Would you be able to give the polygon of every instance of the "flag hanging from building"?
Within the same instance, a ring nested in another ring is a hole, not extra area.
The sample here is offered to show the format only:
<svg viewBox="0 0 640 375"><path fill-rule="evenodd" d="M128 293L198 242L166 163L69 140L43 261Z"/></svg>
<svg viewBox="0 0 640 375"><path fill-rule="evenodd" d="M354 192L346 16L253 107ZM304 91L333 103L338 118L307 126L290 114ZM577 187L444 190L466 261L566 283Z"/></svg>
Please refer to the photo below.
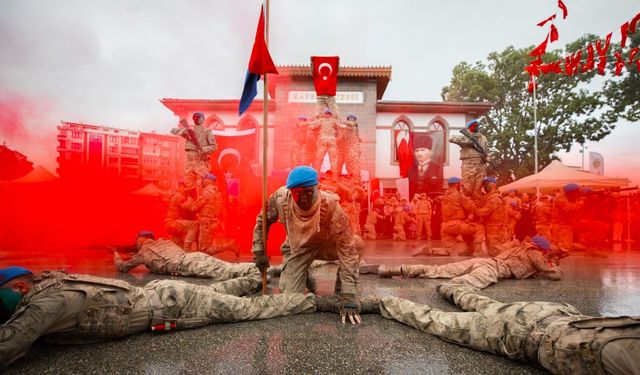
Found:
<svg viewBox="0 0 640 375"><path fill-rule="evenodd" d="M337 79L339 64L339 56L311 56L312 68L312 75L315 88L317 95L321 95L336 96Z"/></svg>
<svg viewBox="0 0 640 375"><path fill-rule="evenodd" d="M248 108L257 94L257 83L260 79L260 77L268 73L279 74L268 50L265 40L265 34L264 30L265 26L264 11L261 7L261 11L256 33L255 39L251 55L247 71L243 90L239 105L239 114L242 115Z"/></svg>
<svg viewBox="0 0 640 375"><path fill-rule="evenodd" d="M604 175L604 160L603 156L599 153L595 152L589 152L589 158L590 172L594 174L596 174L602 176Z"/></svg>

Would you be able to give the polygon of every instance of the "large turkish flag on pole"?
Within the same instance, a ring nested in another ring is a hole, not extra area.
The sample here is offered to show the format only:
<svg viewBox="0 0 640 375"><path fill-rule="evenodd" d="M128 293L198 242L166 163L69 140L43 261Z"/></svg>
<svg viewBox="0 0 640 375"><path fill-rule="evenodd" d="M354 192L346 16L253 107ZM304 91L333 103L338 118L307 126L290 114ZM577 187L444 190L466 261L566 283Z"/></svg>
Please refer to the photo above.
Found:
<svg viewBox="0 0 640 375"><path fill-rule="evenodd" d="M311 56L312 70L312 75L317 96L318 95L336 96L336 91L339 63L339 56Z"/></svg>

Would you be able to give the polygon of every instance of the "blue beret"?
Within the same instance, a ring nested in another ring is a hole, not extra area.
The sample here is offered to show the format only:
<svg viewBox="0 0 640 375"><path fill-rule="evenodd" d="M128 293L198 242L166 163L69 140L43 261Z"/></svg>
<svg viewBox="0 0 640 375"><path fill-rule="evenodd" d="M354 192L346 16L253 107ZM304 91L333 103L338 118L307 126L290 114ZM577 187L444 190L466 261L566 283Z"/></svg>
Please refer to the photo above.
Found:
<svg viewBox="0 0 640 375"><path fill-rule="evenodd" d="M483 183L492 183L497 184L497 180L493 177L486 177L483 179Z"/></svg>
<svg viewBox="0 0 640 375"><path fill-rule="evenodd" d="M197 117L203 117L203 118L205 117L203 113L201 112L195 112L192 117L194 120Z"/></svg>
<svg viewBox="0 0 640 375"><path fill-rule="evenodd" d="M203 176L204 179L208 179L212 181L216 181L216 176L210 173L205 173Z"/></svg>
<svg viewBox="0 0 640 375"><path fill-rule="evenodd" d="M180 185L184 185L185 183L185 179L182 177L178 179L178 184Z"/></svg>
<svg viewBox="0 0 640 375"><path fill-rule="evenodd" d="M286 181L286 188L290 189L298 187L306 187L313 186L318 184L318 174L313 168L306 166L299 166L292 169L289 174Z"/></svg>
<svg viewBox="0 0 640 375"><path fill-rule="evenodd" d="M332 111L328 108L327 107L324 111L325 114L330 113L328 114L332 114Z"/></svg>
<svg viewBox="0 0 640 375"><path fill-rule="evenodd" d="M517 202L513 201L509 203L511 204L510 205L513 207L517 207Z"/></svg>
<svg viewBox="0 0 640 375"><path fill-rule="evenodd" d="M479 123L477 119L474 119L466 123L465 127L468 129L472 126L474 125L479 126Z"/></svg>
<svg viewBox="0 0 640 375"><path fill-rule="evenodd" d="M589 193L593 192L593 189L589 187L584 187L582 190L582 192L587 193Z"/></svg>
<svg viewBox="0 0 640 375"><path fill-rule="evenodd" d="M357 120L357 117L355 115L351 114L347 116L347 120Z"/></svg>
<svg viewBox="0 0 640 375"><path fill-rule="evenodd" d="M578 184L574 183L568 183L570 184L566 184L563 189L565 193L567 193L577 191L579 190L579 188Z"/></svg>
<svg viewBox="0 0 640 375"><path fill-rule="evenodd" d="M136 239L137 238L143 237L148 238L154 240L155 240L155 236L153 232L152 231L148 231L145 230L138 232Z"/></svg>
<svg viewBox="0 0 640 375"><path fill-rule="evenodd" d="M536 235L531 238L531 241L535 246L544 251L546 251L550 250L551 245L549 241L546 237L540 235Z"/></svg>
<svg viewBox="0 0 640 375"><path fill-rule="evenodd" d="M11 280L22 276L29 275L33 275L33 273L27 269L17 266L12 266L6 268L0 269L0 285L3 285Z"/></svg>
<svg viewBox="0 0 640 375"><path fill-rule="evenodd" d="M303 115L300 115L296 118L299 120L307 120L307 117Z"/></svg>
<svg viewBox="0 0 640 375"><path fill-rule="evenodd" d="M462 182L460 181L462 180L458 177L451 177L447 180L448 184L454 184Z"/></svg>

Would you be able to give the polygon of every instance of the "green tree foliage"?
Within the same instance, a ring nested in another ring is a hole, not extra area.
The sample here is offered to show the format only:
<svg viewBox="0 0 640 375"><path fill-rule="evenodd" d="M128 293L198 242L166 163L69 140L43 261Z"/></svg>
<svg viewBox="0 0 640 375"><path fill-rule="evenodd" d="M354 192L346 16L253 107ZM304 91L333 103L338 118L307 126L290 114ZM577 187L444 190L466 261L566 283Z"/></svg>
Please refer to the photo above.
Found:
<svg viewBox="0 0 640 375"><path fill-rule="evenodd" d="M623 68L621 77L615 77L606 81L603 90L610 108L606 114L607 121L614 121L619 117L632 122L640 120L640 75L634 63L634 66ZM627 64L629 63L628 58L628 52L631 48L640 46L640 31L632 35L628 41L627 48L621 54ZM618 45L614 50L620 52L621 48ZM634 60L637 60L640 56L637 54Z"/></svg>
<svg viewBox="0 0 640 375"><path fill-rule="evenodd" d="M533 95L527 91L529 76L524 70L531 60L528 54L532 48L516 49L511 46L500 52L494 52L489 55L486 63L477 62L473 65L463 62L454 67L451 83L442 89L442 98L446 101L482 101L495 103L494 108L481 118L481 130L488 138L496 170L489 170L491 174L497 175L500 182L510 181L512 177L519 178L534 173L534 142ZM551 162L561 150L569 151L575 142L597 141L609 134L614 127L619 113L611 109L616 106L628 108L627 102L631 96L636 98L627 112L630 119L638 115L637 86L638 75L618 80L615 84L608 81L604 86L611 92L618 95L605 95L606 90L589 90L587 86L597 74L597 68L589 72L582 72L572 76L561 74L547 74L537 77L537 108L538 132L539 170ZM545 63L552 62L582 48L586 57L586 46L597 39L594 35L586 35L560 50L547 53L543 58ZM608 59L612 67L614 59L611 55Z"/></svg>

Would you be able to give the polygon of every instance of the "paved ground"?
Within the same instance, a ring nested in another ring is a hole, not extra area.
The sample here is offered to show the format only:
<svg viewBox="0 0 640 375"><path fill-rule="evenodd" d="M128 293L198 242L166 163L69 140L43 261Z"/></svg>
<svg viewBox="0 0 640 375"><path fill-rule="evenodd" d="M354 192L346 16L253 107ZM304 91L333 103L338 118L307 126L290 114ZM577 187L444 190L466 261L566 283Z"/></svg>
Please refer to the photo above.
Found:
<svg viewBox="0 0 640 375"><path fill-rule="evenodd" d="M361 326L341 325L336 314L318 313L261 321L217 325L188 331L177 331L159 335L149 333L105 343L80 346L56 346L40 342L36 343L26 356L5 370L5 374L139 374L283 374L359 374L363 373L408 374L539 374L545 372L506 359L456 346L376 315L366 315ZM566 280L559 282L540 280L506 280L484 290L485 295L504 301L529 300L535 299L570 303L587 315L640 315L640 252L623 252L600 256L577 254L565 259L561 265L565 272ZM112 267L110 252L101 248L56 254L43 253L25 255L0 253L4 264L22 264L38 270L64 265L71 272L119 277L140 286L159 276L147 274L141 266L130 275L116 275ZM457 310L439 297L434 290L438 280L379 279L374 275L361 275L362 294L396 295L449 311ZM364 259L394 265L409 263L444 263L464 259L460 257L411 258L412 242L367 241ZM320 294L332 293L336 267L329 265L316 270ZM203 280L189 279L199 284Z"/></svg>

